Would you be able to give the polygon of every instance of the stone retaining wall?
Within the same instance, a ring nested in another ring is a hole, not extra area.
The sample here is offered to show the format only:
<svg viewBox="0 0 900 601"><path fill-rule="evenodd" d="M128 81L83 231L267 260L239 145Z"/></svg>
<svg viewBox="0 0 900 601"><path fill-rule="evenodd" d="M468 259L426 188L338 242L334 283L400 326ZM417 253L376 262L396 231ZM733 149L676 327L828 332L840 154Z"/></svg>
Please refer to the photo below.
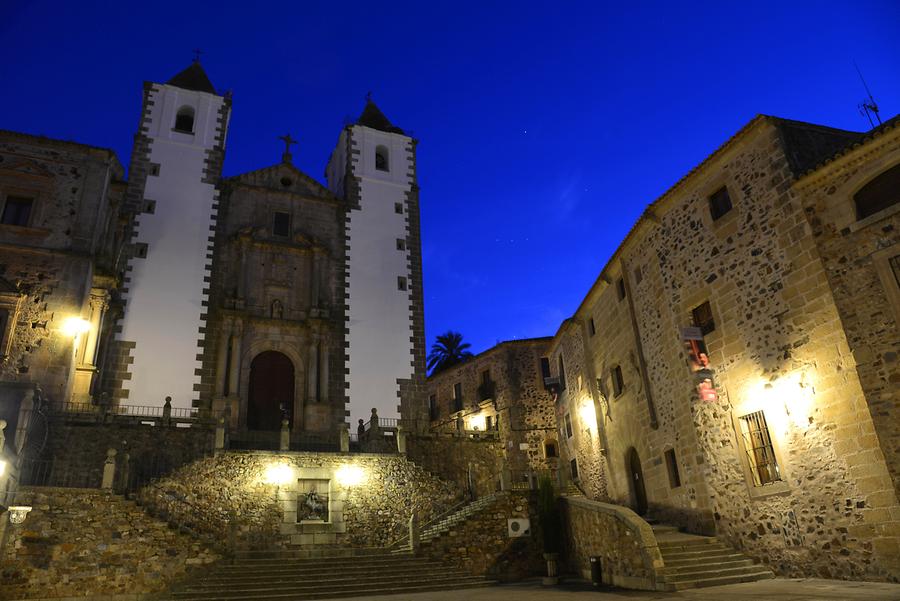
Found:
<svg viewBox="0 0 900 601"><path fill-rule="evenodd" d="M498 490L501 470L504 463L504 450L502 442L496 441L433 435L417 435L407 438L407 454L410 460L443 479L455 483L461 492L468 490L470 477L475 496L483 496Z"/></svg>
<svg viewBox="0 0 900 601"><path fill-rule="evenodd" d="M590 556L600 557L603 578L603 582L626 588L646 590L661 590L658 586L658 570L663 567L663 561L654 535L649 525L628 508L580 498L567 497L563 501L567 539L566 559L567 567L585 578L591 578Z"/></svg>
<svg viewBox="0 0 900 601"><path fill-rule="evenodd" d="M179 519L189 520L192 516L182 516L188 502L195 512L203 513L206 532L223 540L229 535L228 521L233 515L237 520L236 544L245 547L268 547L315 544L342 544L360 547L383 547L407 533L409 515L415 511L423 523L461 500L460 491L452 484L439 480L401 456L322 453L228 452L199 460L178 470L141 493L143 499ZM297 480L306 477L331 481L332 518L328 524L302 524L298 522ZM363 481L351 484L341 483L341 469L357 469ZM271 476L273 466L284 466L284 483L274 484Z"/></svg>
<svg viewBox="0 0 900 601"><path fill-rule="evenodd" d="M92 489L22 487L17 496L17 503L34 507L22 525L8 526L9 535L0 557L0 599L40 599L97 595L142 594L165 590L171 583L184 577L190 568L212 562L219 557L192 538L169 528L167 524L152 519L140 508L118 496Z"/></svg>
<svg viewBox="0 0 900 601"><path fill-rule="evenodd" d="M503 581L515 581L531 576L542 576L545 565L542 558L536 523L537 511L528 495L521 493L505 493L487 507L442 536L422 544L420 553L431 558L453 564L478 576L485 576ZM528 518L532 519L532 532L530 536L511 538L508 533L508 518Z"/></svg>

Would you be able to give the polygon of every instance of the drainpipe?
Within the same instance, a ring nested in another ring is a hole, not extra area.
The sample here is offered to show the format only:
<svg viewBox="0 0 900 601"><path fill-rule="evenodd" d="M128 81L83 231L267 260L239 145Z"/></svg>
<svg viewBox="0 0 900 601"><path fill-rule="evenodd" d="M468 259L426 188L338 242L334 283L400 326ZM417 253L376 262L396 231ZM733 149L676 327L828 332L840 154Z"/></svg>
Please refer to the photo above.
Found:
<svg viewBox="0 0 900 601"><path fill-rule="evenodd" d="M622 259L622 276L624 284L627 303L634 336L636 350L638 357L650 419L650 427L657 430L659 426L644 355L642 347L641 336L636 316L630 282L630 270L628 264Z"/></svg>

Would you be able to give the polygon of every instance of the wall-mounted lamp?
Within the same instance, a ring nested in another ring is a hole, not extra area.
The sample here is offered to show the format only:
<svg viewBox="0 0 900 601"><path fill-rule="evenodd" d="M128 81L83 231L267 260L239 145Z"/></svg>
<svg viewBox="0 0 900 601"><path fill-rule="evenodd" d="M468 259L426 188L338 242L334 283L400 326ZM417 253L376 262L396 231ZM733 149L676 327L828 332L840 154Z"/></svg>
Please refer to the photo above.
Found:
<svg viewBox="0 0 900 601"><path fill-rule="evenodd" d="M90 330L91 325L90 322L79 317L69 317L62 322L61 329L64 335L75 338L84 333Z"/></svg>
<svg viewBox="0 0 900 601"><path fill-rule="evenodd" d="M342 465L337 471L335 476L339 484L343 487L349 487L361 484L366 478L365 472L361 467L353 465Z"/></svg>
<svg viewBox="0 0 900 601"><path fill-rule="evenodd" d="M283 464L273 464L266 469L265 476L266 483L281 486L287 484L292 479L293 471L290 466Z"/></svg>
<svg viewBox="0 0 900 601"><path fill-rule="evenodd" d="M32 506L11 506L8 508L9 514L9 519L12 524L20 524L24 522L28 513L32 510Z"/></svg>

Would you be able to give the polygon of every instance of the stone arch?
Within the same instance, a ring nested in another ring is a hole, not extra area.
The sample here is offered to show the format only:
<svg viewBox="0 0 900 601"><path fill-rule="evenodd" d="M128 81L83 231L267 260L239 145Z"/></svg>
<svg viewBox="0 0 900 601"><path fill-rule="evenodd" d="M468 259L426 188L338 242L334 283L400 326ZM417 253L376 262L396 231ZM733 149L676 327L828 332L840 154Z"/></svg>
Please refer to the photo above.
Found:
<svg viewBox="0 0 900 601"><path fill-rule="evenodd" d="M250 375L248 381L248 396L247 425L249 430L264 430L273 431L281 429L282 420L293 421L295 376L296 371L293 362L285 355L277 351L268 350L256 355L250 363Z"/></svg>
<svg viewBox="0 0 900 601"><path fill-rule="evenodd" d="M629 488L631 495L631 504L634 511L640 515L646 515L648 507L646 491L640 458L635 447L630 447L626 453L625 460L626 473L629 475Z"/></svg>
<svg viewBox="0 0 900 601"><path fill-rule="evenodd" d="M305 366L306 362L293 345L280 341L274 341L261 337L252 340L245 346L241 353L240 386L239 384L240 396L239 423L243 426L248 426L248 418L251 366L253 359L264 352L273 351L283 354L291 361L294 371L294 378L292 419L292 431L299 431L303 429L303 404L306 376Z"/></svg>

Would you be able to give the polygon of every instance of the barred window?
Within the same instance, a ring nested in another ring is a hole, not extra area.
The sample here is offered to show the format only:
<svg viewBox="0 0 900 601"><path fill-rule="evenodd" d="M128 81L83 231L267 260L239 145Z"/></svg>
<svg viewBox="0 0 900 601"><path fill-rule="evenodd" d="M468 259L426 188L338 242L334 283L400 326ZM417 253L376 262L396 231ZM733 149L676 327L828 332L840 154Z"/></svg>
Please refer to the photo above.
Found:
<svg viewBox="0 0 900 601"><path fill-rule="evenodd" d="M763 411L758 411L739 418L744 449L747 454L750 469L755 486L761 486L782 480L779 467L775 456L774 449Z"/></svg>
<svg viewBox="0 0 900 601"><path fill-rule="evenodd" d="M611 371L611 375L613 386L613 392L615 397L619 396L623 393L625 385L622 371L621 366L617 365Z"/></svg>

